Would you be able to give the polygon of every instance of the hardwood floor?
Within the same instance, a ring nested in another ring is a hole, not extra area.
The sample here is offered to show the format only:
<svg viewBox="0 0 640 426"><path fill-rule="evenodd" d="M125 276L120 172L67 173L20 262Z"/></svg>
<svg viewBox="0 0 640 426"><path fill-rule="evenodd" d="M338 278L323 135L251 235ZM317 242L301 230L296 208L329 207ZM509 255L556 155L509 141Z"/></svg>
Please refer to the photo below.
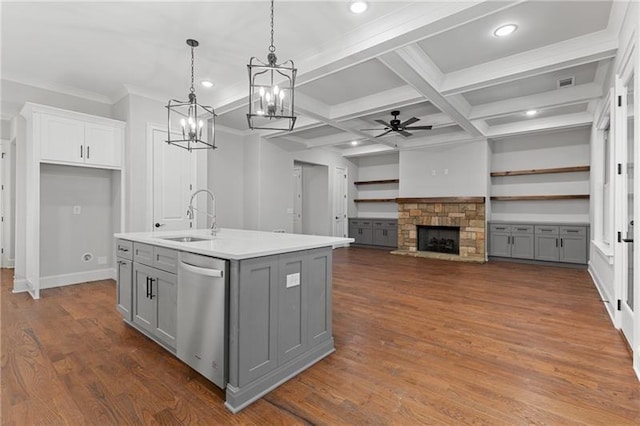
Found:
<svg viewBox="0 0 640 426"><path fill-rule="evenodd" d="M497 262L481 265L391 255L381 250L353 248L334 250L334 335L338 351L235 415L225 410L223 392L165 351L123 323L115 307L115 286L112 280L41 291L42 299L34 302L27 294L12 294L12 270L2 269L2 304L1 395L3 424L262 424L506 424L574 424L613 425L640 424L640 384L632 371L631 359L622 339L612 326L587 271Z"/></svg>

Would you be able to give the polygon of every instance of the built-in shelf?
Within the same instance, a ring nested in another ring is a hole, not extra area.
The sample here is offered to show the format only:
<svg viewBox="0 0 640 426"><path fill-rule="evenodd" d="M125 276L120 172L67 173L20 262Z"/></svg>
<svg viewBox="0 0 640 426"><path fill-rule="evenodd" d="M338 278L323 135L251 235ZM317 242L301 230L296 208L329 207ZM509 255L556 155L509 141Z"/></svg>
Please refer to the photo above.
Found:
<svg viewBox="0 0 640 426"><path fill-rule="evenodd" d="M385 203L389 202L394 203L396 202L396 198L381 198L379 199L354 199L355 204L356 203L365 203L363 202L370 203Z"/></svg>
<svg viewBox="0 0 640 426"><path fill-rule="evenodd" d="M584 199L589 199L590 196L587 194L577 194L575 195L537 195L505 196L491 196L490 199L496 201L522 201L529 200L527 201L544 200L561 200Z"/></svg>
<svg viewBox="0 0 640 426"><path fill-rule="evenodd" d="M590 171L590 166L575 166L571 167L551 168L540 169L518 170L511 171L491 172L490 177L510 176L528 175L539 174L564 173L579 172L586 172Z"/></svg>
<svg viewBox="0 0 640 426"><path fill-rule="evenodd" d="M386 180L379 180L361 181L357 181L353 183L356 185L361 185L382 184L390 184L399 183L399 179L388 179Z"/></svg>

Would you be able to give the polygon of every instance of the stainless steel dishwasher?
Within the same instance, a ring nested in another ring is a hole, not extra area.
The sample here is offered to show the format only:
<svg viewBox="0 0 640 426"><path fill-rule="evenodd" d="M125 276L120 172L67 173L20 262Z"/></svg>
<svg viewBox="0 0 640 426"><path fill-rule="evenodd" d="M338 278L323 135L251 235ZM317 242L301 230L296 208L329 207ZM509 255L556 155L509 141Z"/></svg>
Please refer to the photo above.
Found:
<svg viewBox="0 0 640 426"><path fill-rule="evenodd" d="M221 388L225 389L227 380L228 304L228 261L221 259L189 253L180 252L179 261L177 299L177 357Z"/></svg>

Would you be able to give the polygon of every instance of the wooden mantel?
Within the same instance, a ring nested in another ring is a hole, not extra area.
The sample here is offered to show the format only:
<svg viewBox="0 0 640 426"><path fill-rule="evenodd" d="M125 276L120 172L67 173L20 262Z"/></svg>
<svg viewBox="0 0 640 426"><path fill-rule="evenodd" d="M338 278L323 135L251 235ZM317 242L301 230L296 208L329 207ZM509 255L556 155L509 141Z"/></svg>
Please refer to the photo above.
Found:
<svg viewBox="0 0 640 426"><path fill-rule="evenodd" d="M478 197L440 197L418 198L397 198L395 202L399 204L406 203L418 203L422 204L437 203L485 203L485 197L482 196Z"/></svg>

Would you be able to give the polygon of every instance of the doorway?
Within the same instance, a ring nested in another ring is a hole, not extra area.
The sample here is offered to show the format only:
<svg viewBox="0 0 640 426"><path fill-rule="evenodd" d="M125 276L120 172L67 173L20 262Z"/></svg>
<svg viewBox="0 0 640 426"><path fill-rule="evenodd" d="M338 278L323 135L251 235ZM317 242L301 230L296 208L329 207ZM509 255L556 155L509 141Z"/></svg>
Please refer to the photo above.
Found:
<svg viewBox="0 0 640 426"><path fill-rule="evenodd" d="M348 181L347 168L336 166L335 169L333 185L333 200L334 216L333 236L340 237L347 237L347 222L348 190L347 183Z"/></svg>
<svg viewBox="0 0 640 426"><path fill-rule="evenodd" d="M329 188L329 166L295 161L294 164L294 175L296 168L299 168L301 177L300 182L301 191L300 204L300 224L296 225L294 220L294 230L298 226L302 234L313 235L324 235L328 236L332 235L333 216L330 208L331 194ZM294 202L294 216L295 214L296 205ZM294 186L294 195L296 191Z"/></svg>
<svg viewBox="0 0 640 426"><path fill-rule="evenodd" d="M293 233L300 234L302 233L302 166L293 166L293 194L294 198L293 203Z"/></svg>

